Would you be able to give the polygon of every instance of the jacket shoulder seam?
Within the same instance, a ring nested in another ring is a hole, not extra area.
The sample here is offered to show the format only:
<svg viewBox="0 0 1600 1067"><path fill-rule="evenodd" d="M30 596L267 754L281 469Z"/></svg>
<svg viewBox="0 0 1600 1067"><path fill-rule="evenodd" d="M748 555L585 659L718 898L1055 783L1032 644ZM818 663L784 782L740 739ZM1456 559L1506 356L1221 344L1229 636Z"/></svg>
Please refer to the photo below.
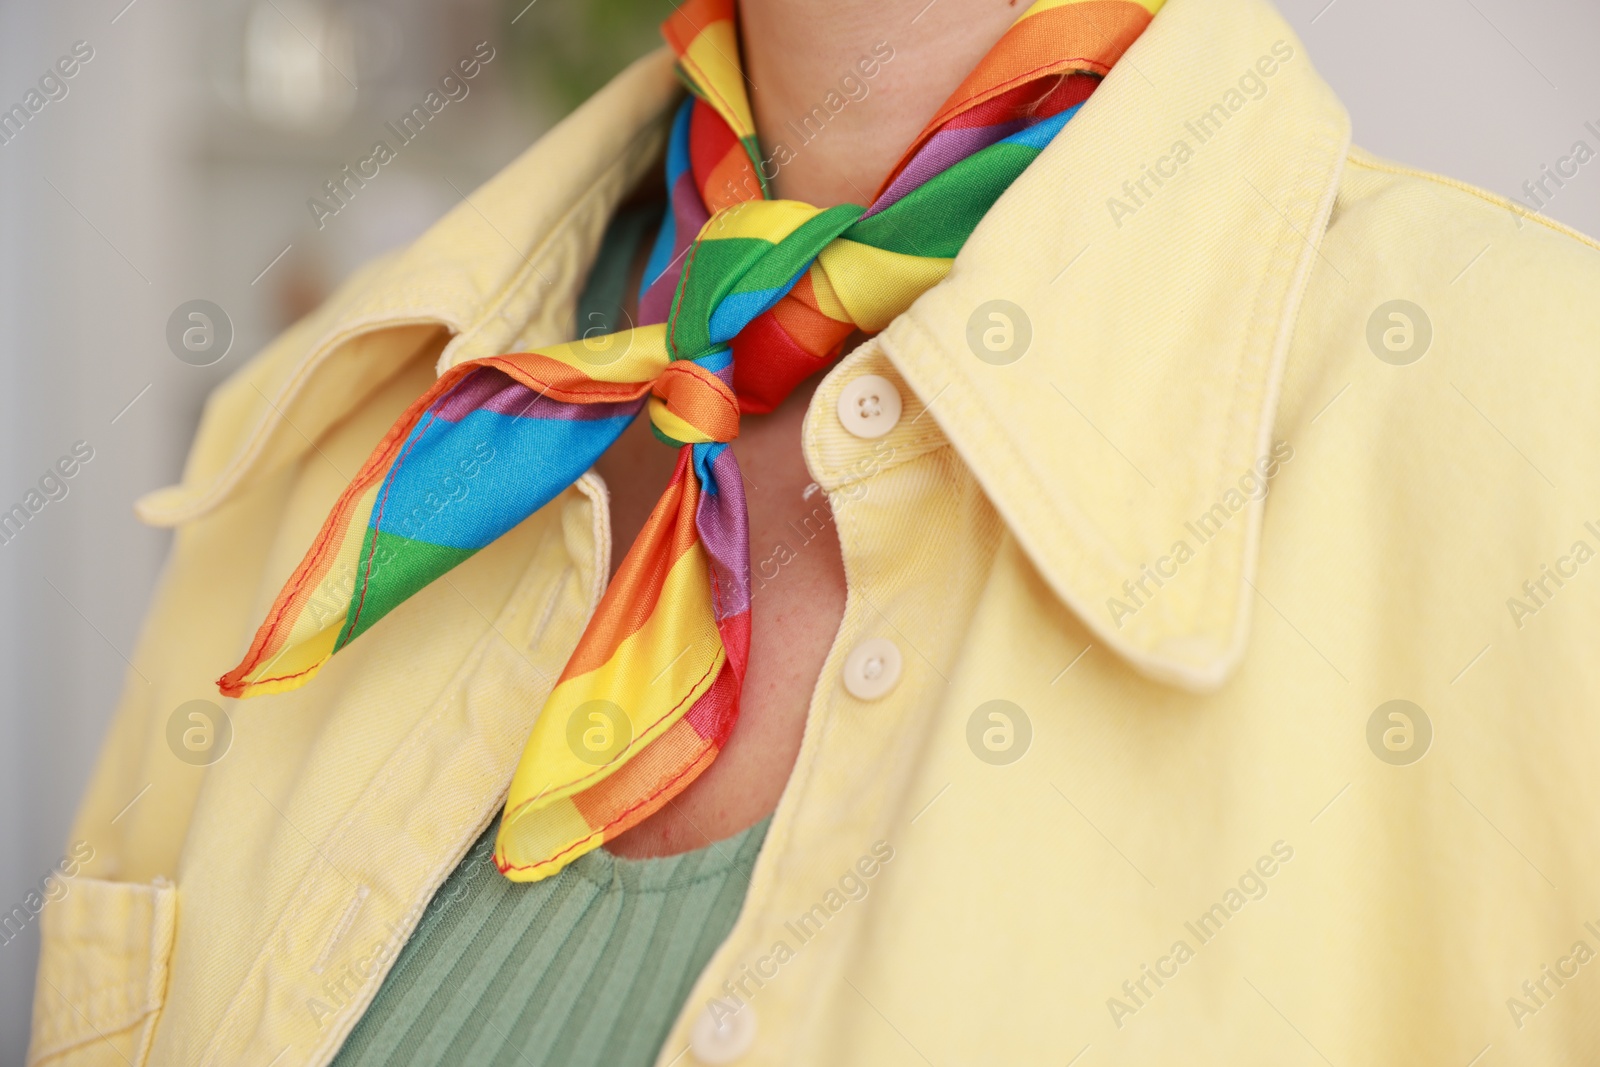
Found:
<svg viewBox="0 0 1600 1067"><path fill-rule="evenodd" d="M1600 251L1600 241L1573 228L1527 208L1508 198L1463 181L1428 171L1384 160L1361 149L1351 147L1348 158L1350 163L1370 170L1418 179L1466 193L1484 202L1537 222L1556 233L1575 240L1593 250Z"/></svg>

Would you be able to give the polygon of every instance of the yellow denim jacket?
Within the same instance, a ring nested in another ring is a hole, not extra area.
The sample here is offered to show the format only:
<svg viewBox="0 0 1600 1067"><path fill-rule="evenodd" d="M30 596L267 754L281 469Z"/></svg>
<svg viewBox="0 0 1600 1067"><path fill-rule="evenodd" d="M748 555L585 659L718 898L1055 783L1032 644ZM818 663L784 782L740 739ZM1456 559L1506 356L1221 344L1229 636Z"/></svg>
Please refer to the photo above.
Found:
<svg viewBox="0 0 1600 1067"><path fill-rule="evenodd" d="M1351 150L1346 115L1285 23L1263 0L1172 0L1084 108L979 226L945 280L828 374L806 418L804 452L836 523L849 581L848 606L737 926L705 971L661 1052L660 1063L821 1064L1592 1064L1600 1060L1600 655L1600 286L1600 247L1496 197ZM601 593L610 549L606 489L593 473L499 542L404 604L297 692L225 705L227 751L212 763L177 759L185 702L210 698L347 479L393 418L442 367L573 337L575 299L613 206L654 168L678 91L666 53L639 62L407 249L367 268L212 397L181 484L144 498L141 515L178 533L126 690L72 834L95 854L43 914L31 1063L291 1067L330 1061L433 894L498 808L533 718ZM877 437L856 437L838 415L865 374L889 382ZM794 543L751 548L771 586L820 501L797 501ZM860 683L863 645L900 670L892 687Z"/></svg>

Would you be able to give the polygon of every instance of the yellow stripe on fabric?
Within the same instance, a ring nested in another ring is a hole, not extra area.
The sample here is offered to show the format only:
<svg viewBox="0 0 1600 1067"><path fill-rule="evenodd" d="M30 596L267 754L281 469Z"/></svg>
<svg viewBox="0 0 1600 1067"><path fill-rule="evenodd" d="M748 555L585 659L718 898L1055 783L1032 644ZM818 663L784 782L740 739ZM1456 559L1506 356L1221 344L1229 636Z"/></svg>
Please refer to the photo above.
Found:
<svg viewBox="0 0 1600 1067"><path fill-rule="evenodd" d="M497 834L494 855L497 865L507 879L517 882L534 882L554 874L603 842L604 831L590 828L571 798L564 799L514 819L504 818Z"/></svg>
<svg viewBox="0 0 1600 1067"><path fill-rule="evenodd" d="M240 698L267 695L297 689L311 679L332 656L345 619L341 614L337 622L321 632L285 648L281 656L269 660L257 673L256 677L270 677L267 681L246 681L239 692Z"/></svg>
<svg viewBox="0 0 1600 1067"><path fill-rule="evenodd" d="M696 544L681 555L666 576L659 601L645 624L619 644L615 653L603 666L557 684L536 721L511 785L507 806L508 819L522 817L527 812L595 785L623 765L621 757L602 767L587 761L568 742L569 721L580 706L595 700L609 700L622 709L632 736L631 746L618 752L634 753L670 727L709 689L727 656L713 617L710 575L704 546Z"/></svg>
<svg viewBox="0 0 1600 1067"><path fill-rule="evenodd" d="M818 310L823 314L839 322L852 322L851 318L827 274L819 262L814 261L808 271Z"/></svg>
<svg viewBox="0 0 1600 1067"><path fill-rule="evenodd" d="M735 205L712 216L702 228L698 239L709 240L748 238L767 240L775 244L781 242L802 225L820 213L821 209L799 201L785 200L760 201L752 200Z"/></svg>
<svg viewBox="0 0 1600 1067"><path fill-rule="evenodd" d="M611 383L637 383L651 381L661 373L670 361L666 346L666 323L638 327L608 336L603 344L597 338L584 339L538 348L538 353L579 370L595 381Z"/></svg>
<svg viewBox="0 0 1600 1067"><path fill-rule="evenodd" d="M317 587L299 608L280 652L260 665L246 682L241 697L275 693L297 688L307 682L333 654L338 637L346 622L349 604L357 586L357 570L370 515L382 481L364 491L351 512L351 528L346 530L337 553Z"/></svg>
<svg viewBox="0 0 1600 1067"><path fill-rule="evenodd" d="M1105 2L1105 0L1038 0L1012 24L1015 25L1030 17L1058 8L1076 4ZM1120 2L1131 3L1141 7L1153 16L1163 5L1166 0L1120 0Z"/></svg>
<svg viewBox="0 0 1600 1067"><path fill-rule="evenodd" d="M702 430L673 412L661 398L652 395L648 402L648 413L652 422L662 433L676 441L687 444L706 443L716 440Z"/></svg>
<svg viewBox="0 0 1600 1067"><path fill-rule="evenodd" d="M739 48L734 23L730 20L721 20L706 25L690 44L681 60L695 72L695 81L705 92L705 97L729 125L736 136L741 139L754 135L755 127L744 85L743 74L738 62Z"/></svg>
<svg viewBox="0 0 1600 1067"><path fill-rule="evenodd" d="M864 331L875 332L882 330L923 292L944 278L953 262L950 258L918 256L893 252L841 238L828 245L816 259L827 274L835 293L847 310L851 321Z"/></svg>

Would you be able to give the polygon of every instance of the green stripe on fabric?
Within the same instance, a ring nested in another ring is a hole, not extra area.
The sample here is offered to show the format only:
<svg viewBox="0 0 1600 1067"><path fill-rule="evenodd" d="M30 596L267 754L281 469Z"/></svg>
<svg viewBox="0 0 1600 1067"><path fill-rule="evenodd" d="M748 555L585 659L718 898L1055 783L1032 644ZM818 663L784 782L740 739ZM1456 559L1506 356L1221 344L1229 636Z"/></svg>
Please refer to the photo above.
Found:
<svg viewBox="0 0 1600 1067"><path fill-rule="evenodd" d="M771 191L768 179L764 172L760 155L761 147L757 136L753 134L739 138L750 158L760 186L762 199L771 199Z"/></svg>
<svg viewBox="0 0 1600 1067"><path fill-rule="evenodd" d="M790 282L835 238L847 230L864 210L857 205L846 204L833 207L814 215L778 244L763 238L741 237L720 238L714 236L701 242L691 254L691 260L679 283L671 342L675 358L699 358L710 346L709 320L720 304L731 294L760 292L780 288Z"/></svg>
<svg viewBox="0 0 1600 1067"><path fill-rule="evenodd" d="M409 538L385 531L377 534L369 525L364 536L354 593L347 611L346 625L335 647L336 652L358 637L394 608L438 577L472 556L478 550L449 547Z"/></svg>
<svg viewBox="0 0 1600 1067"><path fill-rule="evenodd" d="M843 234L846 238L894 252L927 257L954 258L991 206L1040 153L1033 147L1001 142L988 147L935 175L883 211L858 221Z"/></svg>

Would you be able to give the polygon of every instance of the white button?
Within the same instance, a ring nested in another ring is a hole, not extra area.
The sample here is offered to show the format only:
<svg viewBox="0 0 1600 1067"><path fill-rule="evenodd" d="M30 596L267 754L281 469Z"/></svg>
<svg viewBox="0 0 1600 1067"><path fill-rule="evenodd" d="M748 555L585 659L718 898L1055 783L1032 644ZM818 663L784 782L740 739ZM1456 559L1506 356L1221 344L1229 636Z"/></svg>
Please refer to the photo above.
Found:
<svg viewBox="0 0 1600 1067"><path fill-rule="evenodd" d="M856 647L846 659L843 670L844 686L850 694L862 700L875 700L888 693L898 682L902 668L902 654L891 640L879 637L866 640Z"/></svg>
<svg viewBox="0 0 1600 1067"><path fill-rule="evenodd" d="M731 1064L749 1050L755 1040L757 1023L754 1006L747 1002L740 1006L726 1000L719 999L710 1003L698 1016L691 1032L690 1047L694 1056L700 1063L713 1066Z"/></svg>
<svg viewBox="0 0 1600 1067"><path fill-rule="evenodd" d="M866 375L855 379L844 386L839 397L838 410L841 421L849 432L859 437L871 439L885 435L897 425L902 413L902 399L896 387L886 378L875 375Z"/></svg>

